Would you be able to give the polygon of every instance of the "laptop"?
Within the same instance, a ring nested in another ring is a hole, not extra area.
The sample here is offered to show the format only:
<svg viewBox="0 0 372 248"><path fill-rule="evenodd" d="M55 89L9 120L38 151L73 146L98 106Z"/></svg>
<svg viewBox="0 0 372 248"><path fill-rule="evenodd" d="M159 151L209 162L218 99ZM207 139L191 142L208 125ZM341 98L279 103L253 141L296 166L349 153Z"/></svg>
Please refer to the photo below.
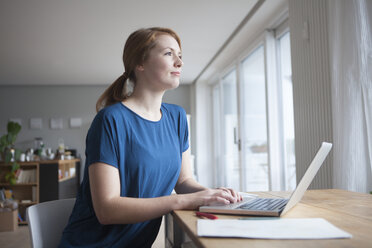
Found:
<svg viewBox="0 0 372 248"><path fill-rule="evenodd" d="M311 183L316 174L326 158L332 147L331 143L322 142L321 146L300 182L294 191L289 199L267 198L262 198L258 197L254 198L243 198L243 201L236 203L227 205L209 206L201 206L198 210L202 212L224 214L249 215L258 216L274 216L278 217L283 215L299 202L302 198L305 192Z"/></svg>

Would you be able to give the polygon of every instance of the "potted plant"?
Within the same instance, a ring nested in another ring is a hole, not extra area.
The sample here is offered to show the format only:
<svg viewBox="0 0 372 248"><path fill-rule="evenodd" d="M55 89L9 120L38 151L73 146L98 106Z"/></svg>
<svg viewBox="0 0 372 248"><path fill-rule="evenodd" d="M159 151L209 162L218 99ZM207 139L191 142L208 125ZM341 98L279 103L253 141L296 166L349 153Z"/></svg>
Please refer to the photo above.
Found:
<svg viewBox="0 0 372 248"><path fill-rule="evenodd" d="M20 167L17 161L20 158L21 150L15 148L14 146L17 136L21 129L21 125L15 122L14 122L9 121L7 125L7 131L8 133L4 135L0 138L0 150L2 157L2 161L3 159L6 164L11 164L11 169L5 176L5 180L11 184L15 184L16 182L16 172L19 168Z"/></svg>

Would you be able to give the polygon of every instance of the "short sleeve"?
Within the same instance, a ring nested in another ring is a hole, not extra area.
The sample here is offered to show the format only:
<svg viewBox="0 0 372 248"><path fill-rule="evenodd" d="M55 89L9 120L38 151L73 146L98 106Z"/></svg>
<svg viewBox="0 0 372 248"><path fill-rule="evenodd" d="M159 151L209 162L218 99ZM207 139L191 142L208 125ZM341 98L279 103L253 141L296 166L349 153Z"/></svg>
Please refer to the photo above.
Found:
<svg viewBox="0 0 372 248"><path fill-rule="evenodd" d="M104 114L100 112L96 115L88 132L86 140L86 157L88 166L94 163L99 162L105 163L113 166L118 168L117 136L115 125L114 118Z"/></svg>
<svg viewBox="0 0 372 248"><path fill-rule="evenodd" d="M181 149L182 153L186 151L189 147L189 138L188 125L186 113L184 109L182 107L181 109L180 116L181 122L180 135L181 145Z"/></svg>

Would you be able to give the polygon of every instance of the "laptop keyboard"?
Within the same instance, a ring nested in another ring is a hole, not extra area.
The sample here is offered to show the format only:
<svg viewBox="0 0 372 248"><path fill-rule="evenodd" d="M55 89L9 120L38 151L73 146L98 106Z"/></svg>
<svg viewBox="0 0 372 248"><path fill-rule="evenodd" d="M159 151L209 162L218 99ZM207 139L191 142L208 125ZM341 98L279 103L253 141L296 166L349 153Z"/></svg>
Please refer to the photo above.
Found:
<svg viewBox="0 0 372 248"><path fill-rule="evenodd" d="M263 210L267 211L276 210L280 210L285 206L288 201L288 199L280 199L262 198L258 198L244 204L238 207L241 209Z"/></svg>

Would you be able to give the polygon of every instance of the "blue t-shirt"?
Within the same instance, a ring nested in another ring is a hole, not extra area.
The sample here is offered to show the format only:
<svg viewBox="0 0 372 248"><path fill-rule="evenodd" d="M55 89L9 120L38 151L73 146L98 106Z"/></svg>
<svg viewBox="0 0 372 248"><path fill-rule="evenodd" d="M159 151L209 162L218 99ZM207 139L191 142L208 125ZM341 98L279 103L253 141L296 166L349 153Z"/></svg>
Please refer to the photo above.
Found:
<svg viewBox="0 0 372 248"><path fill-rule="evenodd" d="M89 184L88 166L96 162L106 163L118 169L121 183L121 196L139 198L150 198L170 195L178 179L181 167L182 153L189 148L187 121L185 111L179 106L162 103L161 108L162 118L155 122L144 119L119 102L103 109L97 114L91 125L86 138L86 164L84 174L84 178L79 191L74 208L63 234L60 247L150 247L157 236L161 221L161 217L156 219L134 224L128 224L100 225L93 208Z"/></svg>

